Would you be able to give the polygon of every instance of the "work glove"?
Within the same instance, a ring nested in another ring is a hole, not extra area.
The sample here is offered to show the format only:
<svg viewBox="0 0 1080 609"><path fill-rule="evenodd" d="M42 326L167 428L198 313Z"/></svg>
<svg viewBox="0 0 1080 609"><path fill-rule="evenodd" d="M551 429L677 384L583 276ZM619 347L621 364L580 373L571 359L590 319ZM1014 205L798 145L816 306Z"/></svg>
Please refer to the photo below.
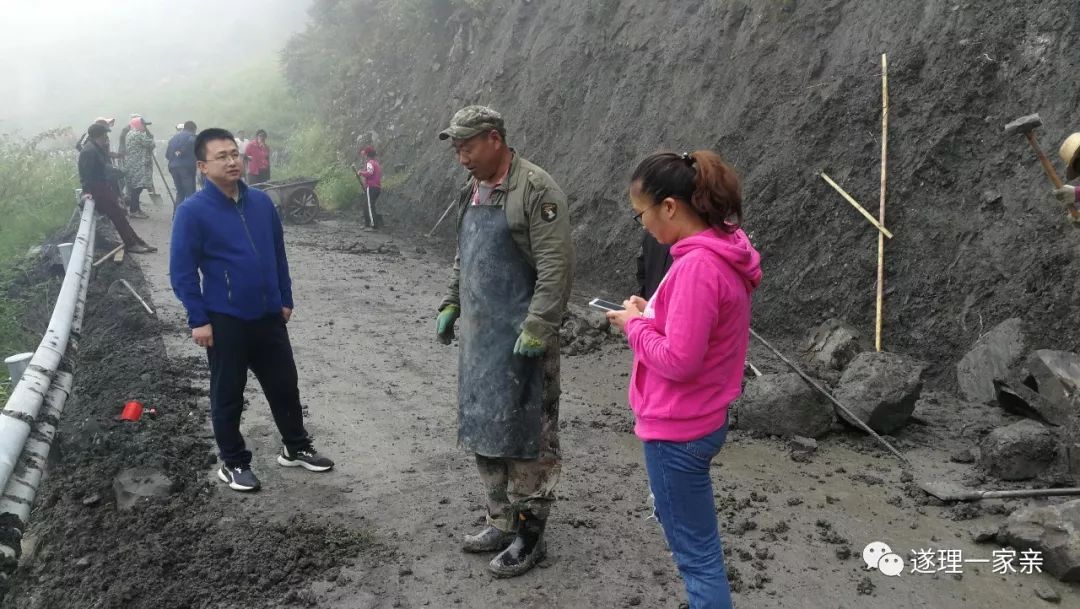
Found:
<svg viewBox="0 0 1080 609"><path fill-rule="evenodd" d="M1076 203L1076 187L1069 185L1065 185L1061 188L1055 189L1052 194L1057 200L1066 205Z"/></svg>
<svg viewBox="0 0 1080 609"><path fill-rule="evenodd" d="M456 305L448 305L439 312L437 319L437 338L442 344L449 345L454 337L454 325L460 314L460 307Z"/></svg>
<svg viewBox="0 0 1080 609"><path fill-rule="evenodd" d="M546 350L546 346L543 340L523 330L517 340L514 349L514 354L520 356L533 358L543 356Z"/></svg>

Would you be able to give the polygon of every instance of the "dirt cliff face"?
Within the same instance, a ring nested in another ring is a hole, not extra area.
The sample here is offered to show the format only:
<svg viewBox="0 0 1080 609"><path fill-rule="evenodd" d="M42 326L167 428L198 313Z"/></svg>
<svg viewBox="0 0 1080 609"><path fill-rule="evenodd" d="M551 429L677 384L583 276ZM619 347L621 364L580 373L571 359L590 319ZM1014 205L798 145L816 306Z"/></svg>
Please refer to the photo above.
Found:
<svg viewBox="0 0 1080 609"><path fill-rule="evenodd" d="M1009 316L1025 318L1038 347L1076 347L1080 231L1066 224L1061 206L1048 200L1050 185L1022 136L1005 136L1003 125L1021 115L1039 111L1045 123L1038 136L1053 158L1060 140L1079 127L1080 80L1075 78L1080 4L1060 0L1032 5L1002 0L963 3L917 0L622 1L434 1L424 35L393 38L401 20L365 25L369 34L388 41L372 51L359 34L343 35L369 2L319 2L312 29L293 43L286 67L295 84L320 98L345 141L375 137L387 169L407 179L387 190L384 207L399 223L426 230L437 220L464 174L436 134L458 106L485 103L503 111L513 147L551 172L570 196L579 261L578 285L604 285L603 297L616 298L630 290L640 235L625 200L626 180L638 159L658 149L712 148L721 151L743 175L747 232L763 254L765 279L755 301L755 327L769 335L799 335L829 316L843 317L872 336L877 252L875 230L817 176L824 169L875 214L878 208L881 104L880 54L889 53L891 96L887 224L897 237L887 243L885 347L934 362L933 375L952 383L952 364L980 334ZM334 57L334 68L314 69L316 57Z"/></svg>

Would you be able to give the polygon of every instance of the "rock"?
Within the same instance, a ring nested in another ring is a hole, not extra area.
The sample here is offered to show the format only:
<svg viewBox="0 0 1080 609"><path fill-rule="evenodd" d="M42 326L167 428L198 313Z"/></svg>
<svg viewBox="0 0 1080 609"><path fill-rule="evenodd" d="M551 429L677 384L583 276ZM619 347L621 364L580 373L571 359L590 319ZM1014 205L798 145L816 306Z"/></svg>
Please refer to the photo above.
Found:
<svg viewBox="0 0 1080 609"><path fill-rule="evenodd" d="M82 501L82 505L89 507L95 505L100 502L100 496L96 493L86 497Z"/></svg>
<svg viewBox="0 0 1080 609"><path fill-rule="evenodd" d="M835 397L857 417L878 433L889 434L905 426L914 410L923 386L922 375L925 369L925 364L907 356L883 352L865 352L855 358L842 376ZM854 424L847 416L842 414L842 418Z"/></svg>
<svg viewBox="0 0 1080 609"><path fill-rule="evenodd" d="M1052 404L1060 408L1063 416L1060 421L1050 421L1061 426L1068 417L1080 415L1080 355L1066 351L1038 350L1029 355L1026 366L1030 378L1039 394Z"/></svg>
<svg viewBox="0 0 1080 609"><path fill-rule="evenodd" d="M955 452L950 455L950 461L955 463L966 464L970 464L975 462L975 457L971 450L965 448Z"/></svg>
<svg viewBox="0 0 1080 609"><path fill-rule="evenodd" d="M168 495L172 488L172 481L160 471L150 468L133 468L124 470L114 479L113 486L116 497L118 509L125 510L135 507L140 500L155 497L163 497Z"/></svg>
<svg viewBox="0 0 1080 609"><path fill-rule="evenodd" d="M1058 593L1053 588L1046 584L1040 582L1035 584L1034 591L1038 598L1052 604L1059 604L1061 599Z"/></svg>
<svg viewBox="0 0 1080 609"><path fill-rule="evenodd" d="M789 442L789 447L793 452L810 453L816 452L818 448L818 442L814 439L801 436L793 436Z"/></svg>
<svg viewBox="0 0 1080 609"><path fill-rule="evenodd" d="M980 452L979 465L990 474L1004 480L1014 481L1034 478L1044 471L1054 461L1057 451L1054 435L1046 426L1033 420L1022 420L1008 426L995 429L980 443Z"/></svg>
<svg viewBox="0 0 1080 609"><path fill-rule="evenodd" d="M1043 560L1042 569L1064 582L1080 582L1080 499L1052 506L1023 508L1011 514L997 540L1014 548L1018 553L1031 549L1041 552Z"/></svg>
<svg viewBox="0 0 1080 609"><path fill-rule="evenodd" d="M1068 422L1070 414L1067 407L1061 407L1023 384L1017 383L1009 383L999 380L994 380L997 402L1005 411L1054 425L1059 426Z"/></svg>
<svg viewBox="0 0 1080 609"><path fill-rule="evenodd" d="M843 321L836 319L830 319L810 331L807 338L803 355L804 360L837 370L842 370L862 351L866 350L870 346L864 346L861 333L855 328Z"/></svg>
<svg viewBox="0 0 1080 609"><path fill-rule="evenodd" d="M996 538L998 533L998 529L991 526L982 526L970 530L971 537L974 542L980 544L993 542Z"/></svg>
<svg viewBox="0 0 1080 609"><path fill-rule="evenodd" d="M732 424L741 430L755 431L778 436L789 436L820 437L829 431L833 420L832 407L796 373L768 374L748 381L742 396L732 406Z"/></svg>
<svg viewBox="0 0 1080 609"><path fill-rule="evenodd" d="M84 569L88 568L91 564L91 560L89 556L82 556L75 564L75 566L80 569Z"/></svg>
<svg viewBox="0 0 1080 609"><path fill-rule="evenodd" d="M1012 318L1003 322L978 339L971 349L957 364L957 378L961 394L970 401L985 403L995 400L994 380L1008 378L1009 371L1020 362L1026 347L1027 340L1023 328L1023 321L1019 318Z"/></svg>

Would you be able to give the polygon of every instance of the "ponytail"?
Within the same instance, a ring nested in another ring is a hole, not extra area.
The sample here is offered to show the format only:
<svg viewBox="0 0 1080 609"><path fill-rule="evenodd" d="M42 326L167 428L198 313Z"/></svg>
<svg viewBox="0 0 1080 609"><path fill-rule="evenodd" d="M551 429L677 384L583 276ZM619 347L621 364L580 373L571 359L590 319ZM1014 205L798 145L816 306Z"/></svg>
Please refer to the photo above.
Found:
<svg viewBox="0 0 1080 609"><path fill-rule="evenodd" d="M675 154L670 152L656 153L643 160L634 171L630 181L640 183L640 189L658 203L669 197L684 201L706 224L729 233L739 228L743 218L740 180L732 167L726 163L720 155L708 150L699 150L692 153Z"/></svg>

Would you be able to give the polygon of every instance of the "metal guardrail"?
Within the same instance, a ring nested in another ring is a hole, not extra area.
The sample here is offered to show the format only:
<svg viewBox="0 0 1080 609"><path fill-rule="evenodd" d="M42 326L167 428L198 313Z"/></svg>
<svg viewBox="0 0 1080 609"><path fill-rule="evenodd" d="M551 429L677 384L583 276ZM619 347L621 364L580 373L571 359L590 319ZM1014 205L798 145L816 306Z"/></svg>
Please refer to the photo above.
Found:
<svg viewBox="0 0 1080 609"><path fill-rule="evenodd" d="M83 320L86 298L92 269L96 223L95 204L91 197L83 199L81 190L76 190L76 201L82 203L81 220L66 267L65 276L46 332L0 414L0 488L4 489L0 501L0 544L0 553L14 559L21 554L20 541L29 517L62 412L73 383L73 358L77 348Z"/></svg>

